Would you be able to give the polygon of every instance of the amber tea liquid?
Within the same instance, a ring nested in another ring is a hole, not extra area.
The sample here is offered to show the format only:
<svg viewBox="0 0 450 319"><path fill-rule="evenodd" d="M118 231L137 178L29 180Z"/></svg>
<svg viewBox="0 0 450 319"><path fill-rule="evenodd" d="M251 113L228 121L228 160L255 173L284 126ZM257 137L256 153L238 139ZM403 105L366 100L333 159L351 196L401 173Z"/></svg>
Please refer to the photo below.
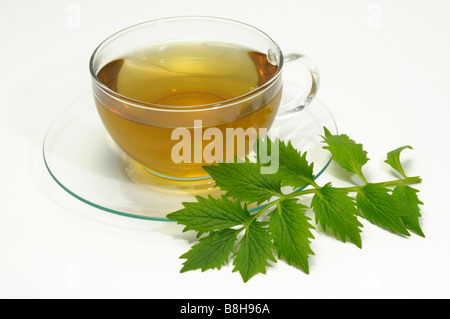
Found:
<svg viewBox="0 0 450 319"><path fill-rule="evenodd" d="M223 43L202 42L174 42L140 48L106 64L97 74L98 79L111 90L127 98L130 105L109 97L96 95L96 105L101 118L108 132L122 150L153 173L177 179L195 179L206 175L202 167L206 162L198 163L194 159L195 148L203 148L211 141L203 141L200 145L194 143L194 121L201 121L203 130L211 126L221 130L225 137L227 128L270 128L279 105L281 93L281 81L274 81L272 85L258 89L273 78L279 68L270 62L265 54L240 46ZM175 164L171 158L172 148L180 141L171 139L172 131L178 127L186 127L192 132L192 161L184 163ZM223 142L224 155L237 149L226 149L225 138ZM247 152L251 145L246 145Z"/></svg>

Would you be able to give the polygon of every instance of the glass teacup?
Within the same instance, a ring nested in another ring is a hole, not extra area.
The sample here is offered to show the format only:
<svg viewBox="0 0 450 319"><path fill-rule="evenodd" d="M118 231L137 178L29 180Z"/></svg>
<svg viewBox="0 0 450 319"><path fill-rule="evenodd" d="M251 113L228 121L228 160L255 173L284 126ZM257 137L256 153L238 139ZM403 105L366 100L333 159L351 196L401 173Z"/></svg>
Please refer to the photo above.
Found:
<svg viewBox="0 0 450 319"><path fill-rule="evenodd" d="M138 171L147 172L164 179L182 181L202 180L209 177L201 166L241 158L249 153L256 138L267 134L276 116L283 114L300 111L312 101L318 89L319 77L316 66L306 57L298 53L283 54L276 42L260 30L244 23L222 18L193 16L166 18L142 23L117 32L99 45L92 55L90 62L93 93L98 112L108 133ZM285 62L300 61L312 75L307 96L301 95L286 105L280 105L283 87L282 75Z"/></svg>

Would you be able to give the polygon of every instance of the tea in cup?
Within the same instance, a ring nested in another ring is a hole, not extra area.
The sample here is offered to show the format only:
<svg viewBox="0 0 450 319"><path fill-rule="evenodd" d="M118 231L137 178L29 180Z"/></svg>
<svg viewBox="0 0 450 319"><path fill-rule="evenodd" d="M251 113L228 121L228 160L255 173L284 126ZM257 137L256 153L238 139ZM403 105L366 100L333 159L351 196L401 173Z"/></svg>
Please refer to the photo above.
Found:
<svg viewBox="0 0 450 319"><path fill-rule="evenodd" d="M248 155L256 138L267 133L278 114L299 111L311 101L317 92L319 77L316 69L305 56L295 53L284 55L276 43L262 31L243 23L226 19L210 17L175 17L146 22L123 30L106 39L93 53L90 63L94 100L101 119L108 133L119 147L136 165L150 173L169 180L184 181L201 180L209 177L202 167L219 162L224 162ZM293 60L310 62L306 66L311 75L311 89L306 97L287 107L280 104L283 86L282 71L285 63Z"/></svg>

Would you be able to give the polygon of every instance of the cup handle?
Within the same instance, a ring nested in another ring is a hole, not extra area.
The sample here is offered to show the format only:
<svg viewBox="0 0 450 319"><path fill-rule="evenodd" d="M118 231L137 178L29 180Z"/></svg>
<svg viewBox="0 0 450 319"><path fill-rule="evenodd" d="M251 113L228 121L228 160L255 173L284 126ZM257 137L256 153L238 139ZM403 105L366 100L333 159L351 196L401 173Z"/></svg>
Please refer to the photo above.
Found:
<svg viewBox="0 0 450 319"><path fill-rule="evenodd" d="M303 92L299 92L294 98L282 104L278 113L278 115L283 115L293 113L299 111L303 109L308 105L309 105L316 95L319 87L320 81L319 73L317 65L313 61L312 59L307 56L297 52L289 52L283 52L284 63L289 63L295 61L299 63L308 70L311 76L311 86L308 94L305 99Z"/></svg>

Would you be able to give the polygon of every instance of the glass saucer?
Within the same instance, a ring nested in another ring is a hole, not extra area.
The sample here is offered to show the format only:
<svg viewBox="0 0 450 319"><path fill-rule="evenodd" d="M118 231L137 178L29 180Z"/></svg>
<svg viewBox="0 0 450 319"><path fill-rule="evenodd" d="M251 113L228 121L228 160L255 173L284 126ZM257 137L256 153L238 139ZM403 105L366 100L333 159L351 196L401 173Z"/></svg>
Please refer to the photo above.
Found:
<svg viewBox="0 0 450 319"><path fill-rule="evenodd" d="M195 201L195 195L214 191L212 180L191 181L177 184L172 181L154 176L149 179L134 165L115 144L107 133L97 113L91 94L86 94L67 106L56 118L47 131L43 146L43 155L46 168L57 184L74 197L87 204L107 212L129 217L149 220L170 221L166 215L183 207L182 202ZM337 128L333 117L324 104L316 98L307 108L299 112L278 116L271 128L278 129L280 139L285 141L290 140L295 147L303 152L307 151L307 159L314 162L316 178L325 170L331 160L329 152L322 149L321 137L324 125L333 133L337 133ZM255 206L250 209L255 212L263 206ZM284 92L284 98L290 98Z"/></svg>

